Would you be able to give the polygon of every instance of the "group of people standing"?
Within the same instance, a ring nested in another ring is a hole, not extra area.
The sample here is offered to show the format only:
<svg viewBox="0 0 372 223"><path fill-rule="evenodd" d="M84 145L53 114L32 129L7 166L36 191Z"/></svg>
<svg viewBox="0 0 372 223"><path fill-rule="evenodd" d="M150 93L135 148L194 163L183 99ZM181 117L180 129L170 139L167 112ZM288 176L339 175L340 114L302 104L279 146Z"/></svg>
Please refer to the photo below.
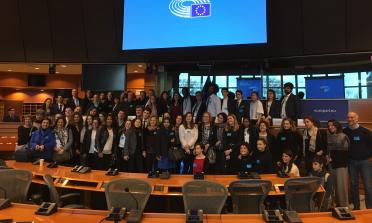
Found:
<svg viewBox="0 0 372 223"><path fill-rule="evenodd" d="M257 172L261 174L271 174L278 170L300 176L298 165L303 156L308 175L325 178L325 186L329 197L333 187L336 192L336 203L342 206L348 206L347 187L348 171L350 176L353 201L356 209L360 208L358 184L359 172L362 177L366 192L366 207L372 209L371 165L369 160L372 154L372 137L369 131L358 124L358 116L352 112L348 114L347 119L349 126L343 129L337 120L328 120L329 137L324 141L314 118L309 116L304 118L305 128L302 136L297 130L296 121L301 117L301 105L298 97L292 94L293 85L287 82L284 86L286 95L277 101L273 90L267 91L268 99L264 105L258 100L259 96L257 92L252 92L250 105L244 99L241 91L236 91L236 100L229 98L228 89L222 89L223 100L216 95L219 89L217 85L211 84L208 89L209 95L207 101L202 101L202 92L197 92L195 96L191 96L187 87L182 89L183 97L174 92L172 100L166 90L157 98L153 90L141 93L140 98L136 99L133 92L123 92L119 97L115 97L112 92L93 95L91 91L86 91L86 99L77 98L77 88L72 91L72 97L64 105L62 96L58 96L57 103L52 105L52 100L48 98L41 109L36 112L36 122L31 115L25 116L24 125L20 126L18 144L29 143L29 147L39 151L39 157L51 162L56 154L71 153L71 158L64 164L88 166L98 170L107 170L112 166L120 171L144 173L154 171L188 174L195 172L203 172L207 174L236 174L240 172ZM277 138L269 132L269 128L272 118L283 118ZM169 148L183 149L184 160L170 160L169 155Z"/></svg>

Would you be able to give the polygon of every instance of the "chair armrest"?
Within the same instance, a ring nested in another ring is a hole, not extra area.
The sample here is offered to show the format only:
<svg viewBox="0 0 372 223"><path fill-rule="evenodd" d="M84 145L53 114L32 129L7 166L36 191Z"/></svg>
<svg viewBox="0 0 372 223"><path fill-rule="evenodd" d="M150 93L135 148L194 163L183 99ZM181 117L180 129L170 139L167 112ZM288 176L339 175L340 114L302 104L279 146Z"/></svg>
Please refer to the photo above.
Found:
<svg viewBox="0 0 372 223"><path fill-rule="evenodd" d="M80 199L81 195L82 194L76 193L69 193L71 194L67 194L60 197L61 202L63 200L74 198L76 197L77 199L79 197Z"/></svg>

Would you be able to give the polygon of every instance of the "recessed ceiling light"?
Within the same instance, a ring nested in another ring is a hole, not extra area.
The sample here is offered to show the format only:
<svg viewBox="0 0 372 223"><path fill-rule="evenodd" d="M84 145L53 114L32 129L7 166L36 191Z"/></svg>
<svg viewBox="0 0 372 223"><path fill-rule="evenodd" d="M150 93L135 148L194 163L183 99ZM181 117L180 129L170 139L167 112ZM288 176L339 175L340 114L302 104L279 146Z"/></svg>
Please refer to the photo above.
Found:
<svg viewBox="0 0 372 223"><path fill-rule="evenodd" d="M34 68L37 70L40 68L36 67Z"/></svg>
<svg viewBox="0 0 372 223"><path fill-rule="evenodd" d="M66 65L61 65L61 67L66 67Z"/></svg>
<svg viewBox="0 0 372 223"><path fill-rule="evenodd" d="M137 72L139 71L135 71L133 72Z"/></svg>
<svg viewBox="0 0 372 223"><path fill-rule="evenodd" d="M143 67L143 65L138 65L138 67Z"/></svg>
<svg viewBox="0 0 372 223"><path fill-rule="evenodd" d="M43 91L45 90L41 90L39 91Z"/></svg>
<svg viewBox="0 0 372 223"><path fill-rule="evenodd" d="M17 89L15 90L20 90L18 89Z"/></svg>
<svg viewBox="0 0 372 223"><path fill-rule="evenodd" d="M58 73L60 72L56 72L54 73Z"/></svg>
<svg viewBox="0 0 372 223"><path fill-rule="evenodd" d="M10 72L13 70L8 70Z"/></svg>

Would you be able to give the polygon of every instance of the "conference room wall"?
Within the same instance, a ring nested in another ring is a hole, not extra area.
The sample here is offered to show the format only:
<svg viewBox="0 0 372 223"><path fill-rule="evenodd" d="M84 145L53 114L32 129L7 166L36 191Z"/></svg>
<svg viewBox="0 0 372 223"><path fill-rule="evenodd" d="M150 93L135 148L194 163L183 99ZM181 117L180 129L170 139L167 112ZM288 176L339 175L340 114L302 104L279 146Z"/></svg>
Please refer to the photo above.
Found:
<svg viewBox="0 0 372 223"><path fill-rule="evenodd" d="M0 29L5 35L0 36L0 62L38 62L55 63L70 62L74 63L97 62L127 62L150 61L155 62L168 61L172 62L179 61L212 60L245 59L264 58L290 56L299 56L366 51L372 50L372 42L370 25L372 21L371 11L372 5L371 1L357 0L330 0L326 1L316 0L267 0L268 44L252 46L206 47L190 49L186 48L159 50L121 51L122 40L123 10L123 0L12 0L14 1L0 1ZM144 30L142 35L152 35Z"/></svg>

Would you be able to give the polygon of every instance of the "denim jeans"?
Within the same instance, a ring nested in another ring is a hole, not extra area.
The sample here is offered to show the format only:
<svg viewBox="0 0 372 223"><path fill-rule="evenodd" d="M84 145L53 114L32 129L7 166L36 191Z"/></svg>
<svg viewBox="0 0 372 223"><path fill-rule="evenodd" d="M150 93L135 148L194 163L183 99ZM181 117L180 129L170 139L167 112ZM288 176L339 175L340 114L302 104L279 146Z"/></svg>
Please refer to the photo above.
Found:
<svg viewBox="0 0 372 223"><path fill-rule="evenodd" d="M364 187L365 193L365 200L366 208L368 209L372 209L372 194L371 173L371 164L370 159L363 160L359 161L349 159L349 175L351 183L351 193L354 206L354 208L360 208L359 190L358 186L359 182L359 173L360 173Z"/></svg>

